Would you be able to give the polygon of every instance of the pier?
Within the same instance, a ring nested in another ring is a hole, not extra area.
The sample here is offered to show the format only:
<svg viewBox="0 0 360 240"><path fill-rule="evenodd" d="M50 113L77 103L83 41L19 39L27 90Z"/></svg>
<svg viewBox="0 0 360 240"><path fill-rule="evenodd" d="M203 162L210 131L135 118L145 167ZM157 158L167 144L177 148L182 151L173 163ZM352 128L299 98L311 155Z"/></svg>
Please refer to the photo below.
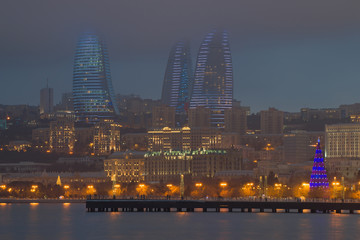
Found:
<svg viewBox="0 0 360 240"><path fill-rule="evenodd" d="M293 213L302 213L306 212L315 213L328 213L332 212L341 213L347 213L352 214L356 211L360 210L360 202L313 202L281 201L243 201L221 200L217 201L197 200L155 200L111 199L88 199L86 202L86 207L88 212L165 212L244 212L270 212L274 213L278 212Z"/></svg>

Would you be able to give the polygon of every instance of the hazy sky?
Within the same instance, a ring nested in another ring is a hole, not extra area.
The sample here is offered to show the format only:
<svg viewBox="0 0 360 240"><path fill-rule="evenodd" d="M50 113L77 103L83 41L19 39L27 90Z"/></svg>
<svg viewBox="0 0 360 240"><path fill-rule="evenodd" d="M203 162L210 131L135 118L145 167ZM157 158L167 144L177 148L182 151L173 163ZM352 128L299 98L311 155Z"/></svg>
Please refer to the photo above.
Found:
<svg viewBox="0 0 360 240"><path fill-rule="evenodd" d="M360 102L360 0L224 0L219 1L209 0L99 0L69 1L65 0L25 1L2 1L0 9L0 104L39 104L39 90L46 85L46 77L55 92L55 102L59 101L61 93L72 91L72 68L75 45L79 34L84 31L95 30L103 35L108 45L113 83L116 93L127 94L134 93L146 98L160 99L164 73L170 48L178 39L187 39L191 41L194 60L203 37L213 28L225 28L229 31L234 73L234 97L255 111L272 107L288 111L297 111L302 107L336 107L340 104Z"/></svg>

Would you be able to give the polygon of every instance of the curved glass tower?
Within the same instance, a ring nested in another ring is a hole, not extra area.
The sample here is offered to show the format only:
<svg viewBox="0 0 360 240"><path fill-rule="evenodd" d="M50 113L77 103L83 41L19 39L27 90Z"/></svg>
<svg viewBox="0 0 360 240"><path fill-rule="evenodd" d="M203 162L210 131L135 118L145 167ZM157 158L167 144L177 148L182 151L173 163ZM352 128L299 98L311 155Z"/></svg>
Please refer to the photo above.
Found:
<svg viewBox="0 0 360 240"><path fill-rule="evenodd" d="M197 58L193 90L190 104L190 108L202 107L211 108L211 126L222 128L224 125L224 110L232 107L233 93L233 70L228 35L226 31L220 31L214 30L207 35L201 44Z"/></svg>
<svg viewBox="0 0 360 240"><path fill-rule="evenodd" d="M186 105L190 102L190 97L192 86L193 73L191 57L190 52L190 48L188 43L181 41L174 45L170 52L166 70L163 84L162 95L162 103L175 108L177 113L185 112Z"/></svg>
<svg viewBox="0 0 360 240"><path fill-rule="evenodd" d="M118 115L118 109L115 101L111 78L108 54L106 46L102 40L96 35L91 33L87 33L80 36L77 44L74 63L73 80L73 93L75 114L79 121L91 123L95 123L104 118L112 118L116 115Z"/></svg>

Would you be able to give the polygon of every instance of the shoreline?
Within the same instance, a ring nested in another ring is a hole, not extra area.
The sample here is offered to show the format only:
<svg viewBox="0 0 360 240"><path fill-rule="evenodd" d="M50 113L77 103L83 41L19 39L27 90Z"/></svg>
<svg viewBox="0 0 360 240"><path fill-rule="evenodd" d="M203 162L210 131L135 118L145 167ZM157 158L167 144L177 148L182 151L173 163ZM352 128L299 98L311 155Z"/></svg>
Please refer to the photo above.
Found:
<svg viewBox="0 0 360 240"><path fill-rule="evenodd" d="M0 204L19 204L26 203L24 204L33 203L73 203L86 203L86 199L16 199L4 198L0 198Z"/></svg>

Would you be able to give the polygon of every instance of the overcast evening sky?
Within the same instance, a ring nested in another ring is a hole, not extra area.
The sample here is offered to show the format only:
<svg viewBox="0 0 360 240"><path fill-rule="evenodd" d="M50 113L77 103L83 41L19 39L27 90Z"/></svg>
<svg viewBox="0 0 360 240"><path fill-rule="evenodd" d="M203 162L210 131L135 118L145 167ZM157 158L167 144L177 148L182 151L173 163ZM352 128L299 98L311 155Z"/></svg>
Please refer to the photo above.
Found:
<svg viewBox="0 0 360 240"><path fill-rule="evenodd" d="M0 104L24 104L39 105L39 89L46 86L46 78L49 78L49 85L55 90L55 102L59 101L62 93L71 91L74 52L77 39L81 32L92 30L99 32L105 39L108 46L113 84L117 94L137 94L144 98L160 99L162 84L170 48L179 39L189 39L192 44L192 54L195 61L197 51L204 36L214 28L225 28L229 31L234 73L234 97L245 105L250 106L253 112L272 107L287 111L298 111L302 107L336 107L341 104L360 102L360 0L223 0L219 1L209 0L76 0L46 1L30 0L22 1L10 0L1 2L0 13Z"/></svg>

